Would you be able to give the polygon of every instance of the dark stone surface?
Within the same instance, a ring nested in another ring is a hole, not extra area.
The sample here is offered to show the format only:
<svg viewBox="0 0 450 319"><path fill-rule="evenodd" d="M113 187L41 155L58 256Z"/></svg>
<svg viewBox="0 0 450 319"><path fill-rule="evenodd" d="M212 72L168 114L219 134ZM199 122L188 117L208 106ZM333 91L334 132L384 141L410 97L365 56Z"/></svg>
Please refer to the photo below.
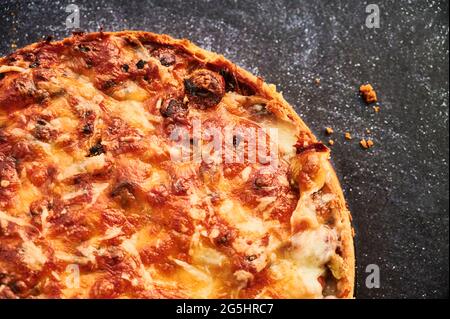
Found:
<svg viewBox="0 0 450 319"><path fill-rule="evenodd" d="M107 30L138 29L188 38L204 48L223 54L228 58L276 85L318 136L326 140L323 130L325 126L333 126L335 144L332 148L335 167L342 182L353 217L356 231L357 271L357 298L397 297L402 298L425 298L448 297L449 287L448 176L449 144L448 121L448 78L449 70L448 47L448 1L372 1L380 7L381 24L379 29L365 28L365 1L251 1L79 1L82 29L93 31L102 26ZM67 1L2 1L0 8L0 55L12 52L11 44L16 43L20 47L38 40L49 33L61 38L71 33L65 26ZM381 111L377 113L361 102L358 93L359 84L371 82L379 94ZM381 288L368 290L365 285L367 264L377 264L381 270ZM361 150L358 140L366 136L373 137L376 146L369 150ZM346 142L342 134L350 131L355 139ZM316 77L321 79L320 87L313 84Z"/></svg>

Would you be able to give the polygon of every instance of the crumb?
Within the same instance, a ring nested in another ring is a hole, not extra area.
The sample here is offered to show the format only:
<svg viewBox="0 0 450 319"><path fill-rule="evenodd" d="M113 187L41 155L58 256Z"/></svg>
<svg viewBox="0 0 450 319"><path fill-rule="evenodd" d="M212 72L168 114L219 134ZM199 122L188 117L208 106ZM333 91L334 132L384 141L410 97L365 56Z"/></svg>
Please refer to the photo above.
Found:
<svg viewBox="0 0 450 319"><path fill-rule="evenodd" d="M330 139L328 142L329 145L334 145L334 140Z"/></svg>
<svg viewBox="0 0 450 319"><path fill-rule="evenodd" d="M15 49L16 47L17 49L17 44L16 43L12 43L11 46L11 48Z"/></svg>
<svg viewBox="0 0 450 319"><path fill-rule="evenodd" d="M331 127L326 127L325 130L326 134L330 135L335 132L334 131Z"/></svg>
<svg viewBox="0 0 450 319"><path fill-rule="evenodd" d="M315 77L314 82L316 85L320 85L321 83L321 82L320 78L316 78Z"/></svg>
<svg viewBox="0 0 450 319"><path fill-rule="evenodd" d="M366 133L369 134L371 133L371 130L370 129L366 129Z"/></svg>
<svg viewBox="0 0 450 319"><path fill-rule="evenodd" d="M360 142L360 144L363 148L367 149L368 148L367 143L365 139L362 139Z"/></svg>
<svg viewBox="0 0 450 319"><path fill-rule="evenodd" d="M371 84L366 84L360 86L359 90L365 102L368 103L377 102L377 97L376 93Z"/></svg>
<svg viewBox="0 0 450 319"><path fill-rule="evenodd" d="M352 138L351 134L348 132L346 132L345 135L345 139L347 140L351 140Z"/></svg>
<svg viewBox="0 0 450 319"><path fill-rule="evenodd" d="M7 180L1 180L0 185L0 186L5 188L9 186L10 184L11 183Z"/></svg>
<svg viewBox="0 0 450 319"><path fill-rule="evenodd" d="M374 143L371 139L365 140L367 139L363 139L360 141L360 145L364 148L367 149L372 147L374 144Z"/></svg>
<svg viewBox="0 0 450 319"><path fill-rule="evenodd" d="M378 106L373 106L374 111L377 113L380 111L380 107Z"/></svg>

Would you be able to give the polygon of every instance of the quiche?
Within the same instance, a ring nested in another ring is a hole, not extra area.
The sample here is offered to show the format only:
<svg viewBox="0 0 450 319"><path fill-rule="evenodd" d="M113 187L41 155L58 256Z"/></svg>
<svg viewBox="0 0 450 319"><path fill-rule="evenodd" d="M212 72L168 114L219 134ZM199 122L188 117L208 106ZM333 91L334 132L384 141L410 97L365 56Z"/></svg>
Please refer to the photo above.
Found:
<svg viewBox="0 0 450 319"><path fill-rule="evenodd" d="M30 45L0 59L0 297L7 298L353 298L355 260L350 215L336 175L329 161L331 151L318 140L273 85L268 84L219 55L204 50L187 41L147 32L125 31L117 32L77 33L61 41L48 40Z"/></svg>

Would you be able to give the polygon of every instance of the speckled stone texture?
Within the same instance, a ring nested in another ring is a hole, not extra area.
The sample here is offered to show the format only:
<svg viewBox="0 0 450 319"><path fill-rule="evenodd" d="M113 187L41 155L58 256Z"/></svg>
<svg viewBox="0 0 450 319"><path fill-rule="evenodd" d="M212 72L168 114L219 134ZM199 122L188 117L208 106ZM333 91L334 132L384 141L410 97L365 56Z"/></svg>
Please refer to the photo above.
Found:
<svg viewBox="0 0 450 319"><path fill-rule="evenodd" d="M449 71L448 46L448 1L372 1L379 5L381 22L379 29L369 29L365 26L367 2L358 0L340 1L112 1L0 1L0 56L13 52L14 43L19 47L36 41L49 34L61 39L72 32L65 25L67 4L73 2L79 6L81 13L80 28L93 32L103 26L105 30L135 29L169 34L178 38L187 38L206 49L218 52L277 86L317 135L325 141L331 138L324 134L324 127L331 126L334 130L332 152L334 164L346 194L356 232L357 276L356 297L361 298L427 298L448 297L449 289L449 193L448 75ZM361 102L358 92L359 84L371 82L379 95L380 113ZM379 265L381 273L381 288L366 288L366 267L369 263ZM364 151L357 142L364 137L371 137L376 145ZM354 138L349 142L343 138L347 130ZM314 78L320 78L320 86L315 83Z"/></svg>

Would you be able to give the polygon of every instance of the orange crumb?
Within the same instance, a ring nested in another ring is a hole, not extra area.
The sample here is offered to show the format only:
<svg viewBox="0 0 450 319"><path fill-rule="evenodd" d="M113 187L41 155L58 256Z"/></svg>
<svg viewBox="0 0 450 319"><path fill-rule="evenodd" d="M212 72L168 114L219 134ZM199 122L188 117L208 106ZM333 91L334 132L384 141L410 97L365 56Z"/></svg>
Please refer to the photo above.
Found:
<svg viewBox="0 0 450 319"><path fill-rule="evenodd" d="M360 142L360 144L363 148L367 149L368 148L367 143L365 139L362 139Z"/></svg>
<svg viewBox="0 0 450 319"><path fill-rule="evenodd" d="M360 145L364 148L367 149L372 147L374 144L374 142L370 139L367 140L363 139L360 141Z"/></svg>
<svg viewBox="0 0 450 319"><path fill-rule="evenodd" d="M378 106L373 106L374 111L377 113L380 111L380 107Z"/></svg>
<svg viewBox="0 0 450 319"><path fill-rule="evenodd" d="M17 49L17 44L16 43L12 43L11 46L11 48L15 49L16 47Z"/></svg>
<svg viewBox="0 0 450 319"><path fill-rule="evenodd" d="M334 131L331 127L326 127L325 130L326 134L330 135L335 132Z"/></svg>
<svg viewBox="0 0 450 319"><path fill-rule="evenodd" d="M345 139L350 140L352 139L352 137L350 133L348 132L346 132L345 135Z"/></svg>
<svg viewBox="0 0 450 319"><path fill-rule="evenodd" d="M362 95L363 98L366 103L370 103L377 102L377 97L376 93L371 84L364 84L360 86L359 90Z"/></svg>
<svg viewBox="0 0 450 319"><path fill-rule="evenodd" d="M331 139L328 141L329 145L334 145L334 141Z"/></svg>
<svg viewBox="0 0 450 319"><path fill-rule="evenodd" d="M369 134L371 133L371 130L370 129L366 129L366 133Z"/></svg>
<svg viewBox="0 0 450 319"><path fill-rule="evenodd" d="M321 83L321 82L320 78L316 78L315 77L314 82L316 85L320 85Z"/></svg>

